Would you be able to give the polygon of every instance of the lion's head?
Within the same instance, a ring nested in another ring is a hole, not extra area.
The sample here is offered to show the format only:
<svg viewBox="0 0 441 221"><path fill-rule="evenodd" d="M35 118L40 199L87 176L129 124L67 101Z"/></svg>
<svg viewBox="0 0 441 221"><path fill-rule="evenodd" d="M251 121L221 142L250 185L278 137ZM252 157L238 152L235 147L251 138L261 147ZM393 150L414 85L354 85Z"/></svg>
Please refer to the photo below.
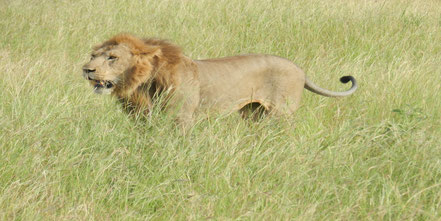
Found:
<svg viewBox="0 0 441 221"><path fill-rule="evenodd" d="M99 94L106 94L115 93L120 96L130 94L142 83L146 82L151 76L152 71L157 64L162 60L163 54L163 47L159 44L151 44L156 41L148 40L143 40L127 34L120 34L94 48L90 61L83 66L83 75L90 83L94 87L94 91Z"/></svg>

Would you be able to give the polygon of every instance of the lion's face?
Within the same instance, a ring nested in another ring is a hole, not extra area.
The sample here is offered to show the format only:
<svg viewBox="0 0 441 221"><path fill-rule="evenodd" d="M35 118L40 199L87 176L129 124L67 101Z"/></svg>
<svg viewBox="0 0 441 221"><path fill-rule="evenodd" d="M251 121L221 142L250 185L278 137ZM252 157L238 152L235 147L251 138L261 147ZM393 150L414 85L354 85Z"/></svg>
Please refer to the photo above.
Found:
<svg viewBox="0 0 441 221"><path fill-rule="evenodd" d="M118 85L123 83L125 76L130 70L132 68L135 61L134 57L130 49L127 45L123 44L116 45L110 45L99 48L92 52L90 61L83 66L83 75L90 83L94 88L94 92L100 94L110 94Z"/></svg>

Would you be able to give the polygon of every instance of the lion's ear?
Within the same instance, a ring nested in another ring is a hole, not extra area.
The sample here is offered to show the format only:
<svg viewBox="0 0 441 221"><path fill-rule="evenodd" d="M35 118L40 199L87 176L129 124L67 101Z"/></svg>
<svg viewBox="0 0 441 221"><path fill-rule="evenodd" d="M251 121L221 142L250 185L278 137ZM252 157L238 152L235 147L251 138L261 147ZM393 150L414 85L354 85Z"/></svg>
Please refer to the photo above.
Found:
<svg viewBox="0 0 441 221"><path fill-rule="evenodd" d="M150 49L149 52L147 54L143 54L151 57L152 57L152 58L161 56L162 55L162 51L160 47L158 46L155 46L151 47L151 51Z"/></svg>
<svg viewBox="0 0 441 221"><path fill-rule="evenodd" d="M135 55L146 56L147 56L151 57L160 55L161 53L161 48L158 46L153 46L147 45L141 48L137 48L131 52Z"/></svg>

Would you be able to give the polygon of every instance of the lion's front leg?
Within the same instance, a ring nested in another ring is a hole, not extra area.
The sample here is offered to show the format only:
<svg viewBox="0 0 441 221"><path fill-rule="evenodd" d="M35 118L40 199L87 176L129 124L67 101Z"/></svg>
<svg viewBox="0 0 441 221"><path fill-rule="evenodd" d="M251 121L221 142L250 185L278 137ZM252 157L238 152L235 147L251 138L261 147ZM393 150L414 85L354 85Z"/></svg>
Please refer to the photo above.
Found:
<svg viewBox="0 0 441 221"><path fill-rule="evenodd" d="M194 84L182 86L178 88L173 92L167 105L166 112L170 115L174 117L177 123L185 128L193 124L193 117L194 113L198 106L200 101L199 89L199 85L195 83Z"/></svg>

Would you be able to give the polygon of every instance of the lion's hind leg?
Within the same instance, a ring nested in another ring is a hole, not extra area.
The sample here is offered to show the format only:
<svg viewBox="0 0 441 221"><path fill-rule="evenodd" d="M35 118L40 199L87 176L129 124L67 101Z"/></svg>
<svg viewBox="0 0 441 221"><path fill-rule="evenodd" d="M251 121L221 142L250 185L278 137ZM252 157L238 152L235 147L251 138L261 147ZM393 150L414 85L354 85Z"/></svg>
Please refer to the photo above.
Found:
<svg viewBox="0 0 441 221"><path fill-rule="evenodd" d="M300 97L290 97L290 99L286 99L286 98L277 103L272 106L269 112L270 115L279 118L286 118L292 116L297 109L299 108L300 104Z"/></svg>

